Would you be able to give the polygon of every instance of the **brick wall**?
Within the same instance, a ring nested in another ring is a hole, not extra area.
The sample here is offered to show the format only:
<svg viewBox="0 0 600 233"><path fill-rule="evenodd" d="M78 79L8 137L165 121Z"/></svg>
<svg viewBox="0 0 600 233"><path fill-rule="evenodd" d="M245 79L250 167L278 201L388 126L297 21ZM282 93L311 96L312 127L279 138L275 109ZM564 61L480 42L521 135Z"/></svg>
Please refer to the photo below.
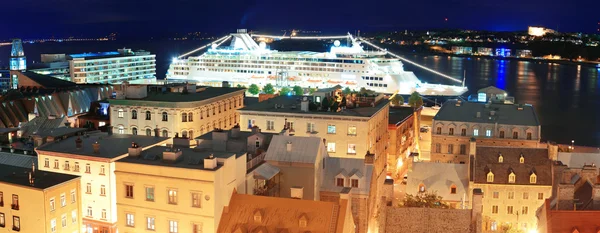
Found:
<svg viewBox="0 0 600 233"><path fill-rule="evenodd" d="M416 208L409 208L387 207L386 214L385 228L383 232L390 233L401 233L405 232L420 233L464 233L471 232L471 210L455 209Z"/></svg>

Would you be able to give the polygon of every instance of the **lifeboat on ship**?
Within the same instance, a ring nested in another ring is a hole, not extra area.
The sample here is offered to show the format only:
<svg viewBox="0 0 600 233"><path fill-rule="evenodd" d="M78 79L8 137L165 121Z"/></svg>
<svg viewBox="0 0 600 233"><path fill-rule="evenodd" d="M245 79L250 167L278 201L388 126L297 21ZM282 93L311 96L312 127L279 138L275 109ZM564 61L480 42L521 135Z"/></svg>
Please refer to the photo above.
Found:
<svg viewBox="0 0 600 233"><path fill-rule="evenodd" d="M264 78L264 76L262 76L252 75L251 78L260 79Z"/></svg>
<svg viewBox="0 0 600 233"><path fill-rule="evenodd" d="M310 78L306 81L311 82L320 82L323 80L314 78Z"/></svg>
<svg viewBox="0 0 600 233"><path fill-rule="evenodd" d="M349 85L357 85L357 83L353 81L348 81L344 84Z"/></svg>
<svg viewBox="0 0 600 233"><path fill-rule="evenodd" d="M328 80L328 83L337 84L341 83L343 81L333 80Z"/></svg>
<svg viewBox="0 0 600 233"><path fill-rule="evenodd" d="M267 78L273 80L277 79L277 76L273 75L269 75L268 77L267 75Z"/></svg>
<svg viewBox="0 0 600 233"><path fill-rule="evenodd" d="M291 76L286 79L289 81L301 81L301 78L295 76Z"/></svg>

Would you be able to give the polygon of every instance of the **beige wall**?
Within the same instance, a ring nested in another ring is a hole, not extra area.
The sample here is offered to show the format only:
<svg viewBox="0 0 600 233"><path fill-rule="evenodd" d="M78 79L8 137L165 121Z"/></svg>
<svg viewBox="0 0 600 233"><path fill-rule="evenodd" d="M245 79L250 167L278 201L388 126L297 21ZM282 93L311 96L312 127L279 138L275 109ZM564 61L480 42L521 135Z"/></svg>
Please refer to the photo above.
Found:
<svg viewBox="0 0 600 233"><path fill-rule="evenodd" d="M56 232L64 232L69 233L81 231L81 219L79 207L80 198L79 189L79 179L77 178L49 188L44 190L4 183L0 183L0 190L3 194L4 206L0 206L0 213L4 213L5 217L5 232L17 232L12 230L13 226L13 217L16 216L20 218L20 232L29 233L39 233L41 232L52 233L50 223L52 219L56 220ZM19 210L15 210L11 209L13 194L18 195L19 201ZM60 201L60 195L64 193L67 201L66 206L62 207ZM55 211L50 211L50 199L55 197ZM62 227L61 218L63 214L67 216L67 222L66 227ZM72 222L71 214L73 210L78 214L75 223ZM75 191L76 201L72 203L70 194L71 190Z"/></svg>
<svg viewBox="0 0 600 233"><path fill-rule="evenodd" d="M530 185L505 185L483 184L470 184L470 194L473 189L479 188L484 192L483 205L483 224L484 231L490 230L494 221L496 222L498 230L502 229L502 225L508 224L514 227L518 225L519 229L524 229L526 233L531 229L537 229L537 222L536 211L544 202L546 198L550 198L552 191L552 186ZM513 206L513 214L508 214L508 206ZM498 206L498 213L492 213L493 206ZM528 209L526 214L522 214L522 210L525 205ZM509 199L509 191L514 193L514 199ZM538 192L543 194L542 199L538 199ZM493 198L494 192L498 192L498 198ZM527 193L528 199L523 198L523 193ZM525 229L523 223L528 224ZM517 219L517 211L519 214Z"/></svg>
<svg viewBox="0 0 600 233"><path fill-rule="evenodd" d="M174 137L177 132L181 137L183 131L187 131L190 137L190 131L194 131L192 137L197 137L211 131L215 128L229 129L237 123L239 118L236 110L243 107L243 91L214 98L210 103L206 101L201 101L188 103L184 106L169 106L167 102L163 107L153 107L161 102L135 101L131 101L131 104L123 105L113 104L111 107L111 124L114 128L114 133L119 133L119 127L124 127L124 134L132 134L133 128L137 128L138 135L146 135L146 129L151 129L152 135L154 134L154 129L158 126L162 137L162 130L168 130L168 137ZM193 113L193 122L182 122L182 113ZM168 121L162 121L162 112L168 112ZM151 111L151 120L146 120L145 111ZM132 119L132 110L137 110L137 119ZM123 110L123 118L118 116L119 109Z"/></svg>
<svg viewBox="0 0 600 233"><path fill-rule="evenodd" d="M245 165L246 155L237 158L233 156L225 161L225 165L215 171L169 167L165 166L153 166L131 163L117 162L116 176L117 190L116 196L119 221L117 227L121 233L146 232L146 217L155 217L155 232L169 232L169 221L178 221L178 232L191 232L195 223L201 228L201 232L216 232L223 208L228 202L235 187L241 194L245 189ZM177 189L177 205L168 203L168 189ZM192 206L192 193L199 193L201 197L201 208ZM154 201L146 200L145 187L154 187ZM125 185L133 185L133 198L126 198ZM134 214L134 227L127 226L126 214Z"/></svg>
<svg viewBox="0 0 600 233"><path fill-rule="evenodd" d="M408 155L412 152L416 145L416 140L417 136L414 132L418 132L418 126L417 114L421 113L415 113L398 126L394 125L388 125L389 139L389 143L387 163L387 172L394 177L399 174L400 175L406 172L407 168L406 163L407 163ZM401 159L401 163L397 162Z"/></svg>

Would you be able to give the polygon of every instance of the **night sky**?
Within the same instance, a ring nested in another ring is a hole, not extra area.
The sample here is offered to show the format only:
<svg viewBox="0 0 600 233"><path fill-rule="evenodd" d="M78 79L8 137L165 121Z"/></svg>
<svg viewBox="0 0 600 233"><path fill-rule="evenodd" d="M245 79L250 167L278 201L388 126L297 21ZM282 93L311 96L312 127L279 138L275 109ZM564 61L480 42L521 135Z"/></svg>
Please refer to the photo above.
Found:
<svg viewBox="0 0 600 233"><path fill-rule="evenodd" d="M118 32L120 36L129 37L165 36L194 31L208 32L219 35L233 31L238 28L245 28L267 32L276 32L281 29L301 28L334 33L359 30L367 31L454 28L502 31L512 30L525 30L528 25L539 25L563 31L594 32L600 19L600 0L414 0L360 1L354 0L338 1L316 0L256 0L252 1L234 0L218 0L214 1L198 0L3 0L0 16L0 40L13 37L30 38L38 38L74 36L80 37L103 36L113 32ZM444 18L448 18L448 22L444 22Z"/></svg>

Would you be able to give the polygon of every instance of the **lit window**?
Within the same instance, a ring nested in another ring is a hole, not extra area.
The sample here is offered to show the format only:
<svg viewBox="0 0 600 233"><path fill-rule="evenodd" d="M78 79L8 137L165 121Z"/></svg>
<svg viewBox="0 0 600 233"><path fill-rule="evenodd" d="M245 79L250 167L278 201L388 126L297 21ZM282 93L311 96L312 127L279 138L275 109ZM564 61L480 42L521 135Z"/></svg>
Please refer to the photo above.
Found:
<svg viewBox="0 0 600 233"><path fill-rule="evenodd" d="M16 216L13 216L13 230L16 231L20 231L20 217Z"/></svg>
<svg viewBox="0 0 600 233"><path fill-rule="evenodd" d="M350 154L356 154L356 145L354 144L348 144L348 148L347 153Z"/></svg>
<svg viewBox="0 0 600 233"><path fill-rule="evenodd" d="M426 188L424 184L419 184L419 190L417 191L421 192L425 192L426 190Z"/></svg>
<svg viewBox="0 0 600 233"><path fill-rule="evenodd" d="M491 130L487 129L489 130L486 130L486 137L491 137Z"/></svg>
<svg viewBox="0 0 600 233"><path fill-rule="evenodd" d="M492 221L490 229L493 231L497 231L497 225L498 225L496 221ZM496 207L496 214L497 212L497 205Z"/></svg>
<svg viewBox="0 0 600 233"><path fill-rule="evenodd" d="M147 229L150 230L155 230L155 218L153 217L147 217Z"/></svg>
<svg viewBox="0 0 600 233"><path fill-rule="evenodd" d="M327 133L330 134L335 134L336 132L336 126L331 124L329 125L328 125L327 129Z"/></svg>
<svg viewBox="0 0 600 233"><path fill-rule="evenodd" d="M533 184L537 182L537 178L536 174L531 174L530 177L530 183L531 183Z"/></svg>
<svg viewBox="0 0 600 233"><path fill-rule="evenodd" d="M516 176L512 171L509 175L509 177L508 182L511 183L515 183L516 177Z"/></svg>
<svg viewBox="0 0 600 233"><path fill-rule="evenodd" d="M494 182L494 174L490 171L487 175L487 182Z"/></svg>
<svg viewBox="0 0 600 233"><path fill-rule="evenodd" d="M66 227L67 223L67 218L66 214L63 214L61 217L61 225L63 228Z"/></svg>
<svg viewBox="0 0 600 233"><path fill-rule="evenodd" d="M146 200L149 201L154 201L154 187L148 187L144 188L146 189Z"/></svg>
<svg viewBox="0 0 600 233"><path fill-rule="evenodd" d="M178 223L179 222L170 220L169 223L169 233L177 233L178 231Z"/></svg>
<svg viewBox="0 0 600 233"><path fill-rule="evenodd" d="M123 126L119 126L118 129L118 133L121 134L125 134L124 129L124 127Z"/></svg>
<svg viewBox="0 0 600 233"><path fill-rule="evenodd" d="M171 204L175 204L176 206L177 202L177 190L171 189L169 189L168 192L168 203Z"/></svg>
<svg viewBox="0 0 600 233"><path fill-rule="evenodd" d="M524 163L524 159L523 155L521 155L519 161L521 162L519 163Z"/></svg>
<svg viewBox="0 0 600 233"><path fill-rule="evenodd" d="M124 116L124 111L121 109L119 109L118 112L118 116L119 118L123 118Z"/></svg>
<svg viewBox="0 0 600 233"><path fill-rule="evenodd" d="M474 129L473 132L473 136L478 136L479 134L479 130L478 129Z"/></svg>
<svg viewBox="0 0 600 233"><path fill-rule="evenodd" d="M56 219L52 219L50 223L51 228L51 232L56 232Z"/></svg>
<svg viewBox="0 0 600 233"><path fill-rule="evenodd" d="M327 151L329 152L333 152L331 153L335 152L336 148L336 146L335 142L327 142Z"/></svg>
<svg viewBox="0 0 600 233"><path fill-rule="evenodd" d="M50 211L54 211L55 209L55 200L56 199L52 198L50 200Z"/></svg>
<svg viewBox="0 0 600 233"><path fill-rule="evenodd" d="M355 136L357 135L357 127L355 126L349 126L348 129L348 135Z"/></svg>
<svg viewBox="0 0 600 233"><path fill-rule="evenodd" d="M498 160L499 163L503 163L503 156L500 154L499 153Z"/></svg>
<svg viewBox="0 0 600 233"><path fill-rule="evenodd" d="M5 227L5 215L4 213L0 213L0 227Z"/></svg>
<svg viewBox="0 0 600 233"><path fill-rule="evenodd" d="M77 216L77 212L78 211L74 210L71 212L72 222L72 223L76 223L78 219Z"/></svg>
<svg viewBox="0 0 600 233"><path fill-rule="evenodd" d="M201 194L196 192L193 192L191 196L192 196L192 207L195 207L200 208L201 206Z"/></svg>
<svg viewBox="0 0 600 233"><path fill-rule="evenodd" d="M127 213L126 216L126 226L133 227L134 227L134 215L132 214Z"/></svg>
<svg viewBox="0 0 600 233"><path fill-rule="evenodd" d="M66 196L63 192L60 197L61 207L65 207L67 202L66 200Z"/></svg>

